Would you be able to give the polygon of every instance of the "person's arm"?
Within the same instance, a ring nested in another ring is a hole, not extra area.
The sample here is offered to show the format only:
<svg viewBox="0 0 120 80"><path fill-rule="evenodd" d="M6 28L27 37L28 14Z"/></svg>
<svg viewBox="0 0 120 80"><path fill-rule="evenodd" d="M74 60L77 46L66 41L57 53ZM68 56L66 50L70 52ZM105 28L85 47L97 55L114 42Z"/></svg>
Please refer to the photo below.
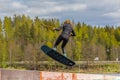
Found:
<svg viewBox="0 0 120 80"><path fill-rule="evenodd" d="M62 24L59 28L55 28L52 30L60 31L63 27L63 25Z"/></svg>
<svg viewBox="0 0 120 80"><path fill-rule="evenodd" d="M71 35L72 36L76 36L76 35L73 29Z"/></svg>

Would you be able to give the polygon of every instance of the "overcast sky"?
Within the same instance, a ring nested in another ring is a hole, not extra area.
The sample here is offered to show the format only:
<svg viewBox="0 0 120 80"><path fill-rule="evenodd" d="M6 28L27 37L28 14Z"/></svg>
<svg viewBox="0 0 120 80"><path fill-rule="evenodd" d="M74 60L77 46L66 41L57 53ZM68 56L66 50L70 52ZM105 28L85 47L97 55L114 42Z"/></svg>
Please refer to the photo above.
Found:
<svg viewBox="0 0 120 80"><path fill-rule="evenodd" d="M24 14L30 16L31 18L35 18L37 16L41 18L57 18L61 21L64 21L66 19L70 19L75 21L76 22L80 21L81 22L85 22L86 24L93 25L101 25L99 26L109 25L113 26L120 25L120 0L0 0L0 18L3 19L5 15L6 16L11 16L12 18L14 14L19 15Z"/></svg>

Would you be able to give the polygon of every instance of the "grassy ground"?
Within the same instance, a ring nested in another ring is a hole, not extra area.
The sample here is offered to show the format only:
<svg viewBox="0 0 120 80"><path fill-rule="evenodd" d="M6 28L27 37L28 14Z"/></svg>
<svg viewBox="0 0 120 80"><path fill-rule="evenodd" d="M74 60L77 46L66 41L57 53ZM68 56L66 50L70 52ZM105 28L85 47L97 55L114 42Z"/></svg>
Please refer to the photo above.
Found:
<svg viewBox="0 0 120 80"><path fill-rule="evenodd" d="M7 65L6 69L7 68L12 69L18 69L33 70L48 71L53 71L64 72L68 72L83 73L101 73L99 74L106 73L120 73L120 63L116 62L111 62L113 63L109 62L110 63L106 62L86 62L76 63L76 65L71 67L65 66L61 64L60 64L57 62L52 62L54 63L50 62L43 62L45 63L33 64L29 63L19 64L15 64Z"/></svg>

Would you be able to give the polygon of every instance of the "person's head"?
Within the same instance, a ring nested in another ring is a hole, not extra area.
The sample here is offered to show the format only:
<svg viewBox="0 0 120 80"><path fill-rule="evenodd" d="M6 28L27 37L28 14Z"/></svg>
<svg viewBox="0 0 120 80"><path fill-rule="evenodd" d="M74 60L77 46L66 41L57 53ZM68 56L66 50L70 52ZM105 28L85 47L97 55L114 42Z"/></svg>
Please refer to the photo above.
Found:
<svg viewBox="0 0 120 80"><path fill-rule="evenodd" d="M64 22L64 24L70 24L72 27L73 23L68 19L67 18Z"/></svg>
<svg viewBox="0 0 120 80"><path fill-rule="evenodd" d="M64 22L64 24L71 24L71 21L68 19L67 18Z"/></svg>

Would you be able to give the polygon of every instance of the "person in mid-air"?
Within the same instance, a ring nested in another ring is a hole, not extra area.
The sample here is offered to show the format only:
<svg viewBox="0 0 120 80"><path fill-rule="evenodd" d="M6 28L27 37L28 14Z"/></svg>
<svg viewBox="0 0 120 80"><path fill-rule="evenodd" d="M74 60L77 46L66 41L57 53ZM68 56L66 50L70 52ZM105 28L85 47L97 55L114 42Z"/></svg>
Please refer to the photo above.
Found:
<svg viewBox="0 0 120 80"><path fill-rule="evenodd" d="M62 52L65 57L67 56L66 53L65 49L64 49L66 45L69 40L69 37L72 36L76 36L76 35L72 27L73 27L73 26L72 22L68 19L64 21L63 25L62 25L58 28L56 28L52 29L58 31L62 30L62 32L57 39L54 45L53 49L56 50L56 49L60 42L62 42L62 47L61 45Z"/></svg>

